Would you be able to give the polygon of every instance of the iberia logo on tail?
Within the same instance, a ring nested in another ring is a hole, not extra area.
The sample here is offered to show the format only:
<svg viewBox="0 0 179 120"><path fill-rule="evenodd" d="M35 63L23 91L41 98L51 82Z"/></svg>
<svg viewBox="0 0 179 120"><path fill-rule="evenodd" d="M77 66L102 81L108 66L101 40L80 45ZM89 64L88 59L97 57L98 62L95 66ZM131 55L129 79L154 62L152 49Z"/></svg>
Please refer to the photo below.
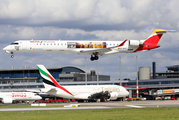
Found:
<svg viewBox="0 0 179 120"><path fill-rule="evenodd" d="M160 47L160 45L158 45L158 43L164 33L167 33L169 31L174 31L172 30L159 29L155 29L151 35L144 41L143 45L142 45L137 49L133 52L135 52L139 51L146 50L154 49Z"/></svg>

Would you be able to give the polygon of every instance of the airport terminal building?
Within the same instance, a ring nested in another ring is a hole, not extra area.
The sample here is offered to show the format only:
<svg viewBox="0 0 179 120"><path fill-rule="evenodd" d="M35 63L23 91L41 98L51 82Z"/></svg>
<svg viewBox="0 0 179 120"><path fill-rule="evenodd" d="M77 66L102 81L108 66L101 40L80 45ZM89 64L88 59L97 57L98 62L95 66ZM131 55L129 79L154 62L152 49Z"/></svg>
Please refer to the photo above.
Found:
<svg viewBox="0 0 179 120"><path fill-rule="evenodd" d="M167 68L166 72L156 72L155 64L153 64L153 69L151 74L150 69L149 67L140 67L139 70L139 77L138 84L139 88L142 88L139 90L139 94L142 96L151 96L155 97L162 96L176 96L176 98L179 98L179 65L168 66L165 68ZM123 86L127 86L130 94L129 97L136 96L136 92L135 90L131 91L130 89L133 89L133 87L136 87L136 80L132 80L128 81L123 81L122 84Z"/></svg>
<svg viewBox="0 0 179 120"><path fill-rule="evenodd" d="M157 97L156 96L174 95L179 97L179 65L173 65L175 66L171 66L167 67L167 71L165 72L157 72L156 73L154 69L151 77L151 71L149 67L140 67L139 70L139 77L138 84L140 89L139 91L140 95L145 95ZM43 80L39 73L38 69L36 68L30 68L26 67L18 69L13 67L9 69L1 69L0 72L0 91L24 91L27 89L39 89L44 88L44 86L42 82ZM85 71L80 68L72 66L65 66L63 67L47 67L47 68L52 75L62 86L69 85L95 85L100 84L98 85L103 85L107 84L108 85L112 84L121 85L119 80L114 81L110 79L110 75L97 75L95 71L90 71L90 73L86 74ZM136 97L136 80L123 80L122 82L121 80L122 85L128 89L130 94L129 97ZM86 76L87 78L87 83L85 80ZM166 93L166 90L170 90L168 91Z"/></svg>
<svg viewBox="0 0 179 120"><path fill-rule="evenodd" d="M44 88L44 86L42 82L43 81L42 77L41 77L38 69L36 68L30 68L26 67L18 69L11 67L13 68L7 69L1 69L0 72L0 90L3 91L22 91L26 89L37 89ZM71 66L66 66L64 67L47 68L54 78L62 85L85 85L85 78L86 76L88 81L87 84L93 85L97 84L97 76L99 79L98 81L100 85L101 84L111 80L109 75L97 75L95 71L91 71L90 74L86 74L85 71L77 67Z"/></svg>

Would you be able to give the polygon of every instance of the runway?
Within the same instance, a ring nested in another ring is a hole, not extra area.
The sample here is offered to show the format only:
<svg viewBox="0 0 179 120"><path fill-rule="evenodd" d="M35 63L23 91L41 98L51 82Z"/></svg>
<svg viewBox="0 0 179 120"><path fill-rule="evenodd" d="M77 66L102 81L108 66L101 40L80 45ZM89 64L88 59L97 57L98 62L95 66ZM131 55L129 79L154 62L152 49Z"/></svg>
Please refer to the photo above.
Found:
<svg viewBox="0 0 179 120"><path fill-rule="evenodd" d="M45 107L41 108L12 108L0 109L1 113L3 111L34 111L49 110L74 110L89 109L108 109L113 107L98 106L100 107L55 107L49 108L47 107L43 108Z"/></svg>
<svg viewBox="0 0 179 120"><path fill-rule="evenodd" d="M95 103L97 102L91 103L77 103L81 105L81 107L43 107L39 107L21 108L1 108L0 106L0 111L32 111L49 110L74 110L91 109L104 109L121 108L138 108L155 107L179 107L179 100L170 100L158 101L151 100L147 101L126 101L122 102L122 101L109 102L105 102ZM74 103L57 103L55 104L47 104L47 106L62 105L76 104ZM16 106L20 106L23 104L16 104L18 105L13 105L14 107ZM5 105L0 105L3 106L7 106Z"/></svg>

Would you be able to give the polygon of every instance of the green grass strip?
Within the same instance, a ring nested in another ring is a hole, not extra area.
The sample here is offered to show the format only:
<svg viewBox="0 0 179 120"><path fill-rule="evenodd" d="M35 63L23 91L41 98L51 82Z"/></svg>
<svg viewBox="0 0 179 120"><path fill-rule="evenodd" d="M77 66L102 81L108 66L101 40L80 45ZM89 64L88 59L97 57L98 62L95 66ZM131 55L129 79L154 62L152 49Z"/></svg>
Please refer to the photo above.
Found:
<svg viewBox="0 0 179 120"><path fill-rule="evenodd" d="M26 111L8 112L0 112L0 120L38 120L63 120L178 120L179 118L179 114L178 116L179 111L179 107L164 107L160 108L123 108L109 109L89 110L63 110L55 111L57 110L51 111Z"/></svg>

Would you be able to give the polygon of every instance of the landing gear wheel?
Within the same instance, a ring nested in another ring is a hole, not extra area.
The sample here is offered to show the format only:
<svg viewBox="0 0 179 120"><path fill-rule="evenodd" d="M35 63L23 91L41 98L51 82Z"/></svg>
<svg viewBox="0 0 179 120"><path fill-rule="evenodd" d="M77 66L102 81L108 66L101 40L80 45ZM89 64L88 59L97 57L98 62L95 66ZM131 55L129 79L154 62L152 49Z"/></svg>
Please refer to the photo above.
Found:
<svg viewBox="0 0 179 120"><path fill-rule="evenodd" d="M92 61L97 60L100 58L96 55L93 57L92 54L90 60Z"/></svg>
<svg viewBox="0 0 179 120"><path fill-rule="evenodd" d="M93 61L96 59L91 55L91 56L90 60Z"/></svg>
<svg viewBox="0 0 179 120"><path fill-rule="evenodd" d="M99 60L97 59L100 57L96 56L94 58L95 60Z"/></svg>
<svg viewBox="0 0 179 120"><path fill-rule="evenodd" d="M12 51L11 54L11 58L15 57L14 56Z"/></svg>

